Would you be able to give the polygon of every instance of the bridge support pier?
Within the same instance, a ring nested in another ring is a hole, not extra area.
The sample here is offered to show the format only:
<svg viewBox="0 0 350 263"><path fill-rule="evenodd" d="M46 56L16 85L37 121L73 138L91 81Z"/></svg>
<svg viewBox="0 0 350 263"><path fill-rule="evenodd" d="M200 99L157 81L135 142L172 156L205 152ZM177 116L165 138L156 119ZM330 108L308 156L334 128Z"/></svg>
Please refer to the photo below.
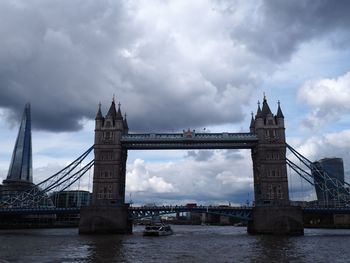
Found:
<svg viewBox="0 0 350 263"><path fill-rule="evenodd" d="M252 221L249 222L247 230L249 234L264 234L287 235L303 235L304 233L302 211L301 207L288 206L274 207L270 206L254 207L252 211Z"/></svg>
<svg viewBox="0 0 350 263"><path fill-rule="evenodd" d="M128 217L128 206L112 207L90 206L81 208L80 215L79 230L79 234L132 234L132 221Z"/></svg>

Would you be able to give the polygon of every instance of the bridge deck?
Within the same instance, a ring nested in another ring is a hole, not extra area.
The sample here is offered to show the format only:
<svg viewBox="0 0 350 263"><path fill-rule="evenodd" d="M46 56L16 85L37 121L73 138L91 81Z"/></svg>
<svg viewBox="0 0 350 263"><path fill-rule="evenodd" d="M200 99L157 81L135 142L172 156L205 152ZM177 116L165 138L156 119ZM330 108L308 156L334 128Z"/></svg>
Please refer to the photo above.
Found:
<svg viewBox="0 0 350 263"><path fill-rule="evenodd" d="M250 133L196 133L192 131L182 132L184 133L160 133L138 134L127 134L122 136L121 141L124 148L131 149L150 149L148 150L157 149L248 149L252 148L257 144L258 140L257 135Z"/></svg>
<svg viewBox="0 0 350 263"><path fill-rule="evenodd" d="M246 219L250 219L251 215L252 207L232 207L210 206L199 206L195 207L179 206L157 206L153 207L129 207L129 219L138 219L158 215L173 214L171 213L184 212L207 213ZM0 209L0 216L18 215L43 214L77 214L81 212L79 208L5 208ZM304 207L302 209L304 213L313 214L350 214L350 207L323 208L325 207Z"/></svg>

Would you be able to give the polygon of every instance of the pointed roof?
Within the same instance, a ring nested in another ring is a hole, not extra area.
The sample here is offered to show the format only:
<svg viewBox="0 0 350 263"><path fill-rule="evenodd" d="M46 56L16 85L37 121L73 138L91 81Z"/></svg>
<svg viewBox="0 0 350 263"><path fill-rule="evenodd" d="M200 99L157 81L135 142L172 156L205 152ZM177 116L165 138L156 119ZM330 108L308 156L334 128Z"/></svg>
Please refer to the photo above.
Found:
<svg viewBox="0 0 350 263"><path fill-rule="evenodd" d="M32 174L32 151L31 128L30 104L27 103L24 110L21 123L14 148L8 173L6 180L15 181L23 181L33 183Z"/></svg>
<svg viewBox="0 0 350 263"><path fill-rule="evenodd" d="M264 96L262 110L262 114L265 118L268 114L272 114L272 113L267 102L265 94Z"/></svg>
<svg viewBox="0 0 350 263"><path fill-rule="evenodd" d="M123 122L124 126L124 129L128 130L127 116L126 112L125 115Z"/></svg>
<svg viewBox="0 0 350 263"><path fill-rule="evenodd" d="M260 101L258 101L258 107L256 115L256 118L258 118L262 117L262 112L260 106Z"/></svg>
<svg viewBox="0 0 350 263"><path fill-rule="evenodd" d="M119 101L118 106L118 111L116 115L117 119L123 119L121 112L120 106L121 108L121 104Z"/></svg>
<svg viewBox="0 0 350 263"><path fill-rule="evenodd" d="M107 117L112 117L114 119L116 118L117 114L115 103L114 98L113 99L111 105L106 116Z"/></svg>
<svg viewBox="0 0 350 263"><path fill-rule="evenodd" d="M97 112L95 120L102 120L103 118L101 110L101 103L99 103L98 112Z"/></svg>
<svg viewBox="0 0 350 263"><path fill-rule="evenodd" d="M253 111L251 114L251 119L250 128L253 128L254 126L254 122Z"/></svg>
<svg viewBox="0 0 350 263"><path fill-rule="evenodd" d="M280 101L278 101L278 108L276 116L278 118L284 118L284 116L280 107Z"/></svg>

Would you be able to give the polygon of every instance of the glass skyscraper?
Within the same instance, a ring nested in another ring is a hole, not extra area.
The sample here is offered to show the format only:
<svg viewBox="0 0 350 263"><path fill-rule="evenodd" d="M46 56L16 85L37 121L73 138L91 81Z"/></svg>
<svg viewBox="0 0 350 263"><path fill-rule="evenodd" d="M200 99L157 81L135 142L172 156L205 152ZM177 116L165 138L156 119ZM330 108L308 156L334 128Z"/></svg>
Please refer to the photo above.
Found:
<svg viewBox="0 0 350 263"><path fill-rule="evenodd" d="M312 172L314 178L315 186L316 193L318 201L324 203L330 203L338 200L338 195L336 187L332 184L331 180L326 180L320 175L325 173L331 178L336 180L342 185L344 185L344 169L343 160L340 158L325 158L320 160L313 163L313 167ZM329 191L325 192L321 189L326 187Z"/></svg>
<svg viewBox="0 0 350 263"><path fill-rule="evenodd" d="M28 102L25 107L16 141L13 152L6 180L3 181L3 185L0 185L0 200L5 200L20 193L29 189L34 186L33 182L32 171L32 151L31 128L31 120L30 105Z"/></svg>
<svg viewBox="0 0 350 263"><path fill-rule="evenodd" d="M8 172L7 179L5 180L14 181L23 181L33 183L32 172L32 151L31 128L30 103L28 103L25 107L21 123L16 142L14 148L10 165Z"/></svg>

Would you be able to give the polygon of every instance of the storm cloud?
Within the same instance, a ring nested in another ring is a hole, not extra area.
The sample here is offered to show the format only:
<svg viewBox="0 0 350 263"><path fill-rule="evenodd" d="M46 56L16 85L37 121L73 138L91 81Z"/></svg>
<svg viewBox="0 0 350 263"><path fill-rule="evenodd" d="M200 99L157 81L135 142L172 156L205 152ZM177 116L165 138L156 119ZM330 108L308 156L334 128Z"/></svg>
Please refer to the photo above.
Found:
<svg viewBox="0 0 350 263"><path fill-rule="evenodd" d="M248 103L264 76L271 74L280 63L285 63L303 42L319 37L332 36L331 30L339 30L342 37L330 41L339 46L349 39L347 28L349 24L349 4L345 1L299 1L284 3L277 1L118 1L101 0L49 1L38 0L30 1L0 1L0 32L2 39L0 46L0 107L9 110L8 120L18 118L26 102L31 102L34 128L52 131L71 131L81 129L84 119L93 119L99 102L103 104L104 109L108 108L114 93L122 105L122 110L128 113L129 127L134 131L167 131L221 124L240 122L246 114L243 110Z"/></svg>

